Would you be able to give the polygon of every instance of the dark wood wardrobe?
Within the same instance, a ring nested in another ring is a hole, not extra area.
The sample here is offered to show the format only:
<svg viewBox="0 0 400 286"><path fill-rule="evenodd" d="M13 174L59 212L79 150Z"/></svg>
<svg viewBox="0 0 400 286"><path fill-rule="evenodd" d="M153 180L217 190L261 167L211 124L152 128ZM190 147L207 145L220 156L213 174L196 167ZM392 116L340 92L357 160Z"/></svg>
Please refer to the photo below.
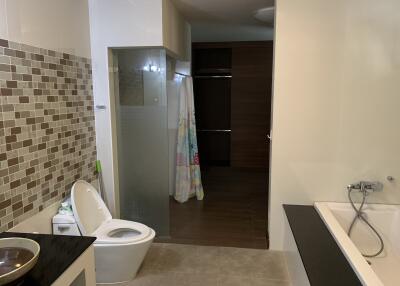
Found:
<svg viewBox="0 0 400 286"><path fill-rule="evenodd" d="M196 121L200 159L202 167L213 166L247 167L256 168L268 168L269 160L269 142L267 136L270 131L272 71L273 59L273 41L263 42L193 43L192 73L194 78L194 89L196 116Z"/></svg>

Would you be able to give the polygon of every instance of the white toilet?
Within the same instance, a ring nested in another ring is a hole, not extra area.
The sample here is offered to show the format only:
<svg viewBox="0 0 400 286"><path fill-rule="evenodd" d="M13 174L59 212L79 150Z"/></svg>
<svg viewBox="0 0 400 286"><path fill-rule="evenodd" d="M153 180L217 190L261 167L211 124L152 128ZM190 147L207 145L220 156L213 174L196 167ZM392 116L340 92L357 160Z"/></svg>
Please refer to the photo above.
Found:
<svg viewBox="0 0 400 286"><path fill-rule="evenodd" d="M82 235L93 236L98 237L94 243L95 256L96 278L97 283L117 283L126 282L132 280L135 276L155 236L155 231L143 224L125 220L113 219L109 211L95 188L90 184L84 181L80 180L73 185L71 193L71 203L75 218Z"/></svg>

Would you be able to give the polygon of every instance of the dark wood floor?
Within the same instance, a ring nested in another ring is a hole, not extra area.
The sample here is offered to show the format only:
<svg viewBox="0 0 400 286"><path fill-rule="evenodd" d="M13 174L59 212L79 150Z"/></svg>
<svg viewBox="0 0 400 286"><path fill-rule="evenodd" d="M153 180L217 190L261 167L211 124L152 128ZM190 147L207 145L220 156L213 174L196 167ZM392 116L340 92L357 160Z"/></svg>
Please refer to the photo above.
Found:
<svg viewBox="0 0 400 286"><path fill-rule="evenodd" d="M198 201L194 198L182 205L171 198L170 205L170 226L171 242L181 243L252 248L260 248L264 249L268 247L267 234L267 212L268 188L267 171L263 169L245 169L225 167L210 167L202 171L203 184L205 196L203 201Z"/></svg>

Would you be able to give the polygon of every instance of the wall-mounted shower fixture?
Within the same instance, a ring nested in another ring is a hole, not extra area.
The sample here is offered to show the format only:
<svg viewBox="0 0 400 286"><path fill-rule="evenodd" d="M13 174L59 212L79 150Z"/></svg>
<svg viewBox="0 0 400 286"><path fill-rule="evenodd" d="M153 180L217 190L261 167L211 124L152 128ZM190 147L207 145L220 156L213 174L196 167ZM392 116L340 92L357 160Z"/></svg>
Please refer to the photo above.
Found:
<svg viewBox="0 0 400 286"><path fill-rule="evenodd" d="M380 191L383 189L383 185L381 182L377 181L370 182L366 181L361 181L356 183L348 185L347 188L348 191L356 190L360 190L361 192L372 193L370 192Z"/></svg>
<svg viewBox="0 0 400 286"><path fill-rule="evenodd" d="M373 253L368 254L362 253L363 257L370 258L375 257L379 255L383 252L384 248L384 242L382 237L375 227L370 223L364 214L363 209L365 205L368 194L377 191L381 191L383 188L383 184L377 181L373 182L361 181L354 184L347 185L348 194L348 198L351 205L355 212L354 218L347 232L349 237L351 237L352 231L354 227L357 220L361 220L375 233L379 241L379 250ZM355 204L352 198L351 194L353 190L359 190L362 194L362 200L358 207Z"/></svg>

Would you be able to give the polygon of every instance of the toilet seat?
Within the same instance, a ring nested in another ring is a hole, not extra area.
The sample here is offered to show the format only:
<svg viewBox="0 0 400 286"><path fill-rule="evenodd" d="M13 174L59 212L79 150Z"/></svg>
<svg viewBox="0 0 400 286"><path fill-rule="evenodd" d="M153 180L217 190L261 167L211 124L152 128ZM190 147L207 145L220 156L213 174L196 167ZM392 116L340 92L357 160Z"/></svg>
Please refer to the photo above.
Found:
<svg viewBox="0 0 400 286"><path fill-rule="evenodd" d="M126 244L135 242L139 242L148 238L152 233L150 228L143 224L131 221L115 219L110 219L112 220L105 221L92 235L97 237L95 244Z"/></svg>

